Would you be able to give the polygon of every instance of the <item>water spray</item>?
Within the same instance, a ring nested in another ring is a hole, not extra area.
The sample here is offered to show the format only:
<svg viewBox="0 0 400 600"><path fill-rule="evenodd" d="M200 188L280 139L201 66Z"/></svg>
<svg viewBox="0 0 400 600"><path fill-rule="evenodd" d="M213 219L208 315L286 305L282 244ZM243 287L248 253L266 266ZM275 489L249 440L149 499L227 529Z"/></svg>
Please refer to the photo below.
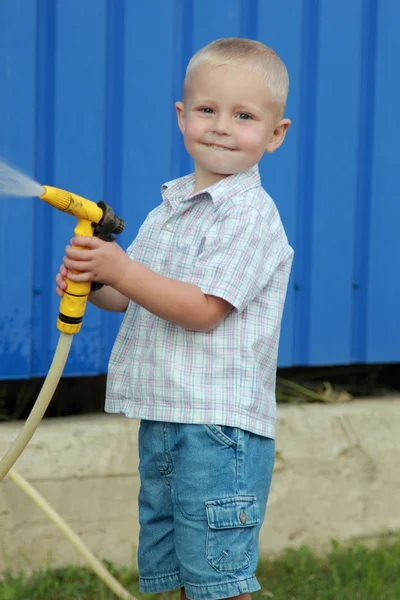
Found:
<svg viewBox="0 0 400 600"><path fill-rule="evenodd" d="M51 366L35 404L22 430L3 458L0 462L0 482L7 476L39 506L78 550L90 566L109 588L120 598L127 600L135 600L131 595L104 567L63 520L35 489L19 474L15 472L12 468L34 434L52 398L64 370L74 335L80 331L92 282L73 282L67 279L67 288L61 299L57 325L60 336ZM96 236L107 241L113 241L117 235L123 231L125 225L123 220L114 214L113 210L104 202L96 203L70 192L58 188L41 185L2 161L0 165L0 195L27 196L37 196L55 208L76 217L78 221L74 230L74 236Z"/></svg>

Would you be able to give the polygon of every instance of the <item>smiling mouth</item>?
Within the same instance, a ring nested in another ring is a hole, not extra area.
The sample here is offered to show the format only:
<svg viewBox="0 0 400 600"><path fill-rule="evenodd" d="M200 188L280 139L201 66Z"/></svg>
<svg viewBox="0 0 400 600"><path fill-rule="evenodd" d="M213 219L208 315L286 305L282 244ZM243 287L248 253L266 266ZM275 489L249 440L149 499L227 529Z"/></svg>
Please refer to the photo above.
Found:
<svg viewBox="0 0 400 600"><path fill-rule="evenodd" d="M236 151L232 148L231 148L216 144L205 143L206 146L219 151L231 151L229 152Z"/></svg>

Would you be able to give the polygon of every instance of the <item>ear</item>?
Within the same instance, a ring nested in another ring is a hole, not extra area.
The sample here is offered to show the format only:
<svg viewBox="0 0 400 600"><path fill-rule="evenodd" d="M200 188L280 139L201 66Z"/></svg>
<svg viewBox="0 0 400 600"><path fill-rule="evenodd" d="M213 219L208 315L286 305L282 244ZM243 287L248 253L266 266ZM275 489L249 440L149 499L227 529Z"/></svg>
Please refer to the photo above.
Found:
<svg viewBox="0 0 400 600"><path fill-rule="evenodd" d="M272 153L281 146L285 138L287 131L290 127L291 123L290 119L282 119L276 126L268 143L266 149L266 153Z"/></svg>
<svg viewBox="0 0 400 600"><path fill-rule="evenodd" d="M178 125L180 130L182 134L184 134L185 128L185 127L184 104L180 101L176 102L175 106L176 110Z"/></svg>

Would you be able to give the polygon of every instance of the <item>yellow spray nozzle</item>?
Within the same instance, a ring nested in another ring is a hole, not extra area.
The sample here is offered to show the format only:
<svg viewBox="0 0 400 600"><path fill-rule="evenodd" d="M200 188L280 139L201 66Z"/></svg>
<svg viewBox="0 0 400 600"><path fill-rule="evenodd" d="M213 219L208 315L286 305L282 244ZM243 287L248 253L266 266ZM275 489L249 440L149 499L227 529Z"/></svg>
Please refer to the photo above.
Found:
<svg viewBox="0 0 400 600"><path fill-rule="evenodd" d="M115 234L121 233L124 228L124 221L113 213L111 208L103 202L98 204L76 194L52 186L42 186L44 191L40 198L55 208L74 216L79 219L73 233L78 237L83 236L89 237L96 235L107 241L113 241ZM60 331L67 334L75 334L80 330L84 313L86 308L87 299L91 289L91 282L73 282L67 279L67 288L61 300L57 326Z"/></svg>
<svg viewBox="0 0 400 600"><path fill-rule="evenodd" d="M39 197L52 206L77 218L78 222L74 230L75 236L93 236L93 224L99 223L103 217L103 210L95 203L87 199L75 194L55 187L47 186L42 186L45 193ZM74 282L67 280L68 287L61 300L59 314L57 321L57 327L61 332L69 334L75 334L80 330L84 313L86 308L87 298L90 291L90 282L80 283Z"/></svg>
<svg viewBox="0 0 400 600"><path fill-rule="evenodd" d="M103 210L94 202L75 194L55 187L47 186L42 186L45 192L40 198L57 209L72 215L79 219L83 219L93 223L99 223L103 216Z"/></svg>

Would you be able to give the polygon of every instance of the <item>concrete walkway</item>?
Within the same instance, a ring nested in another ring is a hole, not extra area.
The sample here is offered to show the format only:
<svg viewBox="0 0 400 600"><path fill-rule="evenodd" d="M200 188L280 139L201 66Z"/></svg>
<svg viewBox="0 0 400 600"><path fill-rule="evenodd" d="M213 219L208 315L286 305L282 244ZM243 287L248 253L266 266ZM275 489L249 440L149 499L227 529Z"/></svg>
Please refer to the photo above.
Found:
<svg viewBox="0 0 400 600"><path fill-rule="evenodd" d="M309 544L317 549L328 546L331 539L346 541L354 539L366 540L400 530L400 397L395 398L355 401L339 405L314 404L293 406L279 406L276 465L266 520L262 531L261 552L275 553L285 548ZM138 423L119 416L95 415L91 416L45 420L15 467L37 488L98 556L120 564L131 564L134 559L138 533L137 514L138 477L137 438ZM76 552L40 511L9 481L5 480L0 486L0 571L11 567L15 569L80 562ZM4 454L20 430L21 423L1 423L0 428L0 457Z"/></svg>

